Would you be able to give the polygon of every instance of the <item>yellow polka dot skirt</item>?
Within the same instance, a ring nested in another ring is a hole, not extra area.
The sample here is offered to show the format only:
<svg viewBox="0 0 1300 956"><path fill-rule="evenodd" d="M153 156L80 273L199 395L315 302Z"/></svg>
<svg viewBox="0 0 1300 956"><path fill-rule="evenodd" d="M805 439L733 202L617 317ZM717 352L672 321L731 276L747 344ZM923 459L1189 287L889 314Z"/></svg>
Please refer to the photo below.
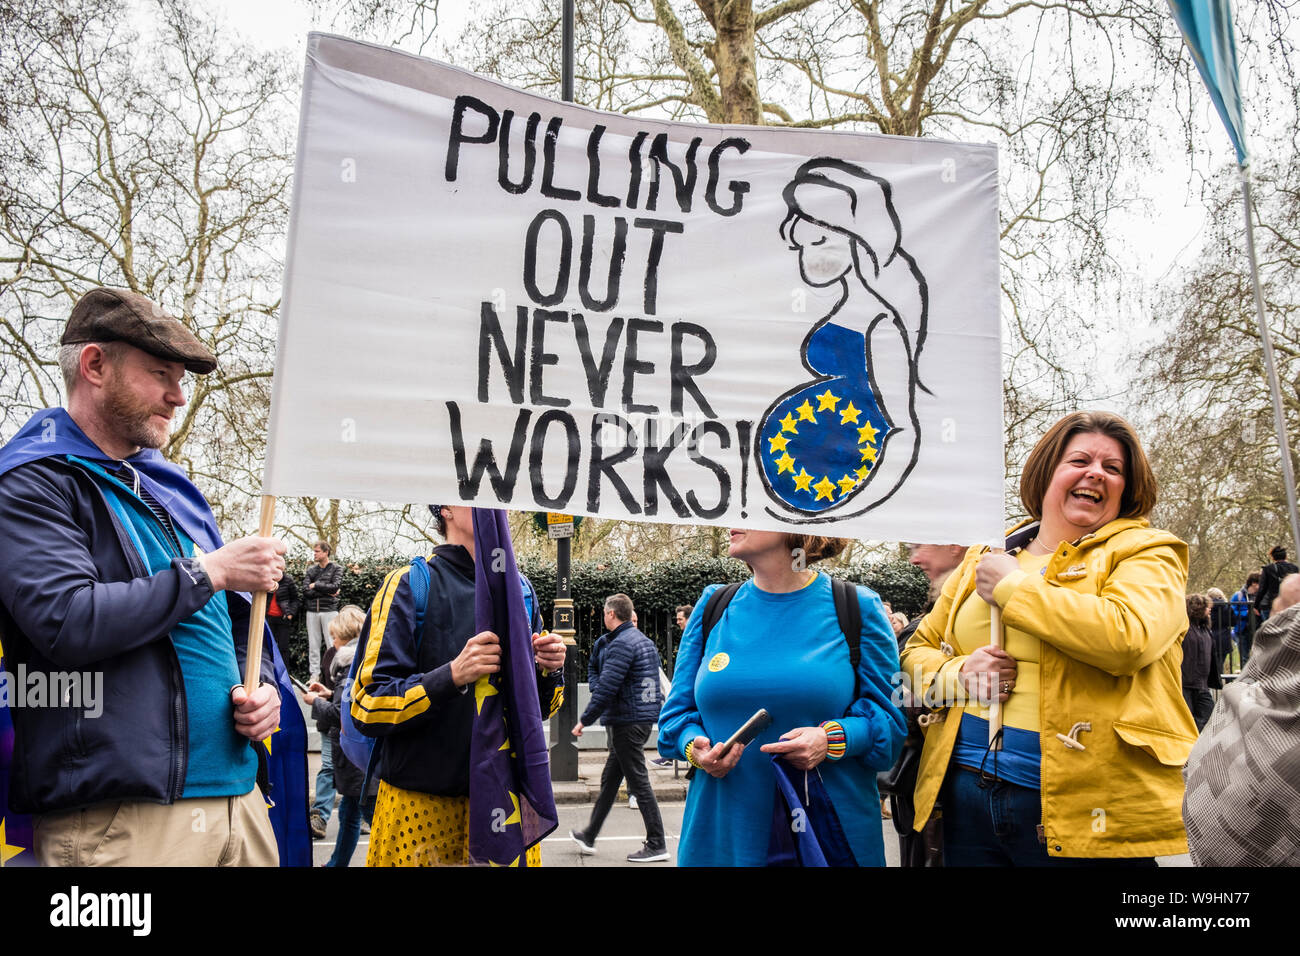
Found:
<svg viewBox="0 0 1300 956"><path fill-rule="evenodd" d="M404 866L468 866L468 823L469 801L467 797L446 797L399 789L381 781L376 798L366 863L367 867ZM526 866L541 867L540 844L526 850Z"/></svg>

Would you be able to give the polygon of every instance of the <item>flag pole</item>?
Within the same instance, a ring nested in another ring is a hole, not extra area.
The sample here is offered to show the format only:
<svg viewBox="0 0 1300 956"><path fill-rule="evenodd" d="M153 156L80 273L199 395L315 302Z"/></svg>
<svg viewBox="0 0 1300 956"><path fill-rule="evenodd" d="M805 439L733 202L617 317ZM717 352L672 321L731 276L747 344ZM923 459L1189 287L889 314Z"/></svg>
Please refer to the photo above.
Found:
<svg viewBox="0 0 1300 956"><path fill-rule="evenodd" d="M249 627L244 685L246 692L251 695L261 683L261 662L265 616L268 600L268 592L253 592L252 597L252 604ZM265 537L272 537L276 497L272 495L262 495L258 536Z"/></svg>
<svg viewBox="0 0 1300 956"><path fill-rule="evenodd" d="M1296 488L1270 332L1266 321L1253 234L1252 200L1248 165L1239 164L1238 168L1242 190L1246 241L1251 273L1257 321L1261 338L1265 368L1271 396L1292 534L1293 553L1300 554L1300 518L1297 511Z"/></svg>
<svg viewBox="0 0 1300 956"><path fill-rule="evenodd" d="M1000 683L993 685L989 707L989 743L991 749L1001 750L1001 741L999 735L1002 729L1002 703L999 699ZM1004 633L1001 608L995 604L990 604L990 646L1002 650L1004 643ZM993 548L990 553L1004 553L1002 548Z"/></svg>

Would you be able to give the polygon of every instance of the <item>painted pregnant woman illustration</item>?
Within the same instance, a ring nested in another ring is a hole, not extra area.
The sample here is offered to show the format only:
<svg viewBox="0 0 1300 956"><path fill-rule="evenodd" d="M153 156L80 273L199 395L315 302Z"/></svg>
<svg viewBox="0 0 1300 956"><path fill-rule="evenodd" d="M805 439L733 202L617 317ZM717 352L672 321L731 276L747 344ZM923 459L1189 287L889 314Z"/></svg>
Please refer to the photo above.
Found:
<svg viewBox="0 0 1300 956"><path fill-rule="evenodd" d="M890 498L915 466L921 436L915 409L919 359L926 335L927 288L924 276L902 246L902 233L888 182L854 163L819 157L803 164L782 192L788 209L779 233L797 253L800 275L807 285L839 291L833 306L811 328L801 346L802 362L815 379L787 391L768 408L759 430L756 450L765 486L776 505L769 513L795 522L812 523L860 514Z"/></svg>

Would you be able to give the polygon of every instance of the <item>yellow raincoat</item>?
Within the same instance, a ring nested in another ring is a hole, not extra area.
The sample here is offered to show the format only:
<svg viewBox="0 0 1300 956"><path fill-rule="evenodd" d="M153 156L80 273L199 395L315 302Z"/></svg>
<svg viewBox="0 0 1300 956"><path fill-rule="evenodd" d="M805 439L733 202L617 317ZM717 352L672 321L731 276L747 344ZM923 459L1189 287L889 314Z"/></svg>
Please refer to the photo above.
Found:
<svg viewBox="0 0 1300 956"><path fill-rule="evenodd" d="M1147 857L1188 852L1181 811L1184 786L1181 771L1198 734L1181 692L1182 639L1188 627L1185 605L1188 547L1170 533L1151 528L1146 519L1116 519L1074 544L1059 544L1042 577L1015 572L994 590L1005 624L1041 639L1040 723L1042 819L1048 855L1072 857ZM945 776L964 708L953 694L965 656L953 656L955 611L975 590L975 566L986 549L975 546L949 578L934 609L925 617L903 651L902 668L916 697L944 718L928 726L915 793L916 828L919 832L928 819ZM1082 750L1061 741L1072 734Z"/></svg>

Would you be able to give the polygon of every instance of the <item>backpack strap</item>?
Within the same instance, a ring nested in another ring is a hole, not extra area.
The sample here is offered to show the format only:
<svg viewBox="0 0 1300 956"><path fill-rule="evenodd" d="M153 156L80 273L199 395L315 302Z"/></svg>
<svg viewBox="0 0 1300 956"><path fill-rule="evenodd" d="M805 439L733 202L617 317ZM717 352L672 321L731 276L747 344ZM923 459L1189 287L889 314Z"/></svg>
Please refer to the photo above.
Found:
<svg viewBox="0 0 1300 956"><path fill-rule="evenodd" d="M710 597L704 609L702 620L702 650L706 647L710 633L741 586L744 582L733 582L717 589Z"/></svg>
<svg viewBox="0 0 1300 956"><path fill-rule="evenodd" d="M518 573L523 594L526 613L529 619L529 625L531 630L533 616L539 602L537 597L535 588L529 578L521 572Z"/></svg>
<svg viewBox="0 0 1300 956"><path fill-rule="evenodd" d="M836 578L831 578L832 591L838 622L848 646L850 661L854 678L854 701L860 694L859 680L860 646L862 621L856 586L851 582Z"/></svg>
<svg viewBox="0 0 1300 956"><path fill-rule="evenodd" d="M415 624L414 633L417 652L421 643L429 596L431 578L426 558L418 556L411 560L411 569L409 577L415 612Z"/></svg>

